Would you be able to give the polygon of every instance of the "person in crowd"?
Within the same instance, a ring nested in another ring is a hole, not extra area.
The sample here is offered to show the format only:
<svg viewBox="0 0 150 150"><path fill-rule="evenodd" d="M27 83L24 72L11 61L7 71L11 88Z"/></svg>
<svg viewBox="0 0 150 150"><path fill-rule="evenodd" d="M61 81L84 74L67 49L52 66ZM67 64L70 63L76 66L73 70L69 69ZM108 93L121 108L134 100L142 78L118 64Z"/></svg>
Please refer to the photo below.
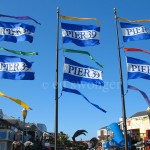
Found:
<svg viewBox="0 0 150 150"><path fill-rule="evenodd" d="M18 140L14 140L12 144L13 144L13 150L22 150L23 146L22 141Z"/></svg>

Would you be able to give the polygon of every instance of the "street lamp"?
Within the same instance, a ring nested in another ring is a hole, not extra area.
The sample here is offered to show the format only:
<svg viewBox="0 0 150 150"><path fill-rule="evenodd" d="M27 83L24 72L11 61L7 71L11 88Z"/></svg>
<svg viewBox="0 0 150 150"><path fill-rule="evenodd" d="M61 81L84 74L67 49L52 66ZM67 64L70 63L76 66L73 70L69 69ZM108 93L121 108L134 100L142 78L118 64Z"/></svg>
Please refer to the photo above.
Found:
<svg viewBox="0 0 150 150"><path fill-rule="evenodd" d="M24 143L24 133L25 125L25 121L27 114L27 109L23 108L22 111L23 123L23 132L22 139L22 143Z"/></svg>

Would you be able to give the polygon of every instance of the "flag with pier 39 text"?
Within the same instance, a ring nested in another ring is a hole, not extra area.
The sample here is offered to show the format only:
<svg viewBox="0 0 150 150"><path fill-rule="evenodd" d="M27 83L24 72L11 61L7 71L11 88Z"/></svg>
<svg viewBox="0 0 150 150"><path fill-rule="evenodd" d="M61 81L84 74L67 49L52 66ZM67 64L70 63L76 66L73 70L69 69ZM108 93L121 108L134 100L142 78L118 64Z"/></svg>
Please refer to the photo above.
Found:
<svg viewBox="0 0 150 150"><path fill-rule="evenodd" d="M70 42L76 44L78 46L84 47L89 46L94 46L100 44L99 40L100 28L100 27L92 25L79 25L75 24L61 23L62 32L63 42L64 43L68 43Z"/></svg>
<svg viewBox="0 0 150 150"><path fill-rule="evenodd" d="M102 80L102 71L98 69L84 65L83 65L72 60L66 57L65 56L64 71L64 75L63 80L68 81L74 83L82 84L89 83L98 85L102 85L103 87L104 83Z"/></svg>
<svg viewBox="0 0 150 150"><path fill-rule="evenodd" d="M135 58L131 57L126 57L127 63L128 79L132 79L141 78L150 80L150 62L149 62Z"/></svg>
<svg viewBox="0 0 150 150"><path fill-rule="evenodd" d="M120 22L122 33L124 42L134 41L141 40L145 40L150 39L150 34L146 27L140 24L125 23L121 22Z"/></svg>
<svg viewBox="0 0 150 150"><path fill-rule="evenodd" d="M0 20L0 41L7 41L16 43L17 42L27 41L31 43L33 40L33 33L35 32L35 28L34 26L22 23L18 23L6 22L1 22Z"/></svg>
<svg viewBox="0 0 150 150"><path fill-rule="evenodd" d="M32 62L28 62L28 61L22 58L14 56L10 56L0 55L0 78L6 79L19 80L34 80L34 73L31 68L32 66Z"/></svg>

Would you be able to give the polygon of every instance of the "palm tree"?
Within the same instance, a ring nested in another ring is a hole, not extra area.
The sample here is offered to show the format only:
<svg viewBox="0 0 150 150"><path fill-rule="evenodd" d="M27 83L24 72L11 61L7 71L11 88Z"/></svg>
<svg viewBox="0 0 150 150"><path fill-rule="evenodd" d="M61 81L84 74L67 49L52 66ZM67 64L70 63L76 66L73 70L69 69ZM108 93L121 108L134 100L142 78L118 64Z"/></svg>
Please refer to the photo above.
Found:
<svg viewBox="0 0 150 150"><path fill-rule="evenodd" d="M69 137L67 134L65 134L61 131L59 135L59 141L63 144L64 144L68 141Z"/></svg>
<svg viewBox="0 0 150 150"><path fill-rule="evenodd" d="M61 131L59 135L59 139L58 139L60 143L60 146L64 148L64 149L69 146L70 142L69 144L69 136L66 134L65 134Z"/></svg>

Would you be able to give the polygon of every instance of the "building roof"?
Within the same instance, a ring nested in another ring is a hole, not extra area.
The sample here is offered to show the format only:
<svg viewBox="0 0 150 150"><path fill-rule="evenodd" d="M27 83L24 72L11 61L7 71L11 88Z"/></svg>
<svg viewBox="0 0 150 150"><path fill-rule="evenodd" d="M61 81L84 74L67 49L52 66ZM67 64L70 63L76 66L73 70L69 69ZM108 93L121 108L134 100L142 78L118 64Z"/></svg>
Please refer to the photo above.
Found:
<svg viewBox="0 0 150 150"><path fill-rule="evenodd" d="M9 125L19 129L22 130L17 122L11 122L7 120L3 119L0 118L0 122L2 122Z"/></svg>
<svg viewBox="0 0 150 150"><path fill-rule="evenodd" d="M130 117L129 118L137 117L144 116L148 115L146 111L140 111L142 112L138 112L134 114Z"/></svg>
<svg viewBox="0 0 150 150"><path fill-rule="evenodd" d="M12 116L8 116L4 114L3 115L3 119L7 120L8 119L16 119Z"/></svg>
<svg viewBox="0 0 150 150"><path fill-rule="evenodd" d="M142 112L137 112L128 118L130 118L137 117L149 115L147 113L147 111L140 111ZM99 129L100 130L107 129L107 126L105 126ZM122 122L123 121L120 121L116 123L118 123L118 124Z"/></svg>
<svg viewBox="0 0 150 150"><path fill-rule="evenodd" d="M41 131L35 123L31 123L27 122L29 123L25 123L25 127L26 129L30 129L32 131L36 131L34 130L39 131Z"/></svg>

